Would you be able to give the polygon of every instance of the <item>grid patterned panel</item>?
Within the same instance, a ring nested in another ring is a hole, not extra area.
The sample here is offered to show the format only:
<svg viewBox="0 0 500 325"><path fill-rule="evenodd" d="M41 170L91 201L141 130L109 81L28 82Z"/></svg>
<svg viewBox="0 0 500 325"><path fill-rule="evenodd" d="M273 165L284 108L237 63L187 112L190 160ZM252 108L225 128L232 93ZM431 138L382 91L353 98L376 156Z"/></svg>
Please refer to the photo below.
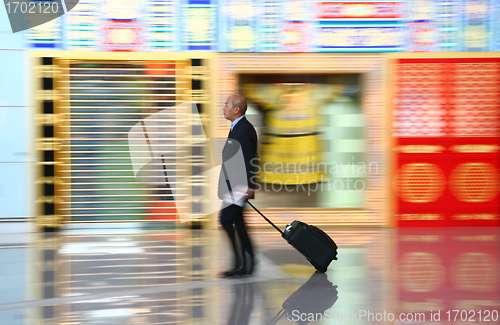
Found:
<svg viewBox="0 0 500 325"><path fill-rule="evenodd" d="M185 138L191 134L188 124L182 122L186 112L175 106L189 100L191 84L188 60L156 61L127 61L59 60L60 68L57 90L60 94L57 109L59 120L57 135L61 140L61 150L55 155L58 163L57 174L60 180L58 191L61 201L57 210L64 220L73 222L176 221L180 214L190 214L190 207L175 207L171 188L176 185L178 197L190 197L189 183L178 182L191 172ZM153 133L143 129L148 143L161 138L162 144L171 154L165 156L162 162L156 161L144 168L158 168L161 162L165 171L165 181L156 180L143 184L137 181L131 157L149 160L153 154L142 147L129 144L128 137L132 127L159 111L165 112L162 122L156 120Z"/></svg>
<svg viewBox="0 0 500 325"><path fill-rule="evenodd" d="M488 137L500 135L498 105L499 107L498 88L498 79L500 68L500 64L496 63L457 63L453 66L456 78L452 82L452 98L453 104L450 121L451 135L456 136L483 136Z"/></svg>
<svg viewBox="0 0 500 325"><path fill-rule="evenodd" d="M396 107L393 112L395 119L393 126L394 130L393 135L397 137L408 136L445 136L447 124L446 122L448 118L446 110L445 94L446 88L445 77L446 65L441 63L427 63L425 64L402 64L398 65L397 96L394 101Z"/></svg>

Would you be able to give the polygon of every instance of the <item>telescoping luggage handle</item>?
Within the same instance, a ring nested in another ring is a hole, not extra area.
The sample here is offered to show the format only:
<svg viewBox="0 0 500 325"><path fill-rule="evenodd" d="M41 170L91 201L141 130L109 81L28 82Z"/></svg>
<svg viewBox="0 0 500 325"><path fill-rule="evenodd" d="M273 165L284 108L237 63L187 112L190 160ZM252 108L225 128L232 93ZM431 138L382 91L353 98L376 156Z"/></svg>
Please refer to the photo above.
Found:
<svg viewBox="0 0 500 325"><path fill-rule="evenodd" d="M265 216L251 203L247 199L247 203L256 211L269 223L278 231L283 235L284 235L283 231L280 229L272 222Z"/></svg>
<svg viewBox="0 0 500 325"><path fill-rule="evenodd" d="M282 237L284 235L283 231L280 229L266 217L252 204L247 200L247 203L256 211L269 223L278 231L282 234ZM231 197L234 201L234 199L230 182L228 182L229 178L226 171L224 164L222 164L222 168L228 187Z"/></svg>

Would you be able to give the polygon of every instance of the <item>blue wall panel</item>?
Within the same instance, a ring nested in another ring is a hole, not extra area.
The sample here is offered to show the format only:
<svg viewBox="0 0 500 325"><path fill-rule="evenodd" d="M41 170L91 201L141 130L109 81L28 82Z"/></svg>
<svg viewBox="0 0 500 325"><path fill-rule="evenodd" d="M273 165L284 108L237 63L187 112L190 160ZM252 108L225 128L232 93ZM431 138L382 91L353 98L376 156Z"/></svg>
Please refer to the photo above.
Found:
<svg viewBox="0 0 500 325"><path fill-rule="evenodd" d="M31 167L31 163L0 163L0 218L13 218L26 217L29 213L29 209L28 205L32 205L32 199L29 194L32 192L27 189L29 170Z"/></svg>
<svg viewBox="0 0 500 325"><path fill-rule="evenodd" d="M19 106L25 106L29 105L28 96L33 96L33 94L28 94L28 80L27 76L28 68L27 52L23 51L12 51L0 50L0 106L6 106L10 107Z"/></svg>
<svg viewBox="0 0 500 325"><path fill-rule="evenodd" d="M24 45L24 32L12 33L12 31L6 11L3 5L0 8L0 50L2 49L15 50L19 50L23 49Z"/></svg>

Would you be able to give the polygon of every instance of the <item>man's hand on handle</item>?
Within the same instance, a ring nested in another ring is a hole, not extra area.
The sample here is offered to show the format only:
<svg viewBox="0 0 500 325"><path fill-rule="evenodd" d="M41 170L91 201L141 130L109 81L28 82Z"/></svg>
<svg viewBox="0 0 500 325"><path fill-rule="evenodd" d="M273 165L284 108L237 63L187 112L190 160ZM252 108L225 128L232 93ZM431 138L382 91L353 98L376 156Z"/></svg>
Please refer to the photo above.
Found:
<svg viewBox="0 0 500 325"><path fill-rule="evenodd" d="M255 190L249 188L246 193L245 196L246 200L253 199L254 199L255 195Z"/></svg>

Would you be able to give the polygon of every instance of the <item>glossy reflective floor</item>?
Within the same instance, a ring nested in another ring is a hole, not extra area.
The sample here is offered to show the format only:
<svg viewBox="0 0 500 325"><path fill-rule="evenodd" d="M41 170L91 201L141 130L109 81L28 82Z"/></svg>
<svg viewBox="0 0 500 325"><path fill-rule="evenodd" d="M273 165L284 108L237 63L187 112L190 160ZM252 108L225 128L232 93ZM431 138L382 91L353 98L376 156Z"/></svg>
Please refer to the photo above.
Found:
<svg viewBox="0 0 500 325"><path fill-rule="evenodd" d="M338 261L333 261L326 274L315 273L312 266L273 230L252 229L251 235L258 252L258 264L254 276L222 280L217 275L231 264L231 258L223 230L153 230L141 229L64 231L56 234L0 234L0 325L58 324L62 325L91 324L121 325L132 324L426 324L499 324L500 300L500 228L442 228L408 229L374 228L331 228L326 230L339 246Z"/></svg>

